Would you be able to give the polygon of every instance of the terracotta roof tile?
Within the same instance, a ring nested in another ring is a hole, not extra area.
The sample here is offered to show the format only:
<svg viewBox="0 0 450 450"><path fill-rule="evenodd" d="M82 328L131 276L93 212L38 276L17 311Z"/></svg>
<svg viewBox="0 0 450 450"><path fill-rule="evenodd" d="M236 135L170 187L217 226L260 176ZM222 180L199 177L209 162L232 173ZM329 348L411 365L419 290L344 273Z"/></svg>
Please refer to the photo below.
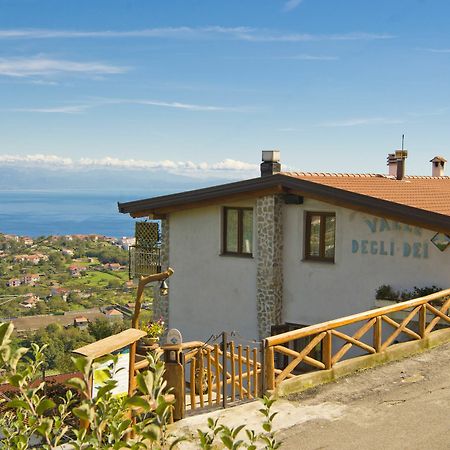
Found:
<svg viewBox="0 0 450 450"><path fill-rule="evenodd" d="M450 177L407 176L402 180L398 180L394 177L377 174L346 174L324 173L283 172L284 175L335 188L359 194L440 214L450 216Z"/></svg>

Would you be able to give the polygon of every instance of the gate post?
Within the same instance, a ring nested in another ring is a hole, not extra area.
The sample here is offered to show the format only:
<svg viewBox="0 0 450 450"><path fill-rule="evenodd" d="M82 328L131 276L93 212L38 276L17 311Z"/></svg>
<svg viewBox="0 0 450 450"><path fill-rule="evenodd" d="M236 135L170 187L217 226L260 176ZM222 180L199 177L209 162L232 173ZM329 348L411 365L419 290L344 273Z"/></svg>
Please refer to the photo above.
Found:
<svg viewBox="0 0 450 450"><path fill-rule="evenodd" d="M223 357L222 364L223 368L222 373L222 394L223 408L227 408L228 393L227 376L227 352L228 348L227 337L227 333L224 331L222 334L222 341ZM233 379L232 382L234 381Z"/></svg>
<svg viewBox="0 0 450 450"><path fill-rule="evenodd" d="M167 382L167 387L172 389L175 399L173 415L174 420L182 420L185 416L185 376L183 355L181 347L170 346L170 348L164 348L165 371L164 378Z"/></svg>
<svg viewBox="0 0 450 450"><path fill-rule="evenodd" d="M265 391L273 391L275 388L275 377L274 354L274 349L272 346L268 346L266 340L264 340L264 349L265 383Z"/></svg>

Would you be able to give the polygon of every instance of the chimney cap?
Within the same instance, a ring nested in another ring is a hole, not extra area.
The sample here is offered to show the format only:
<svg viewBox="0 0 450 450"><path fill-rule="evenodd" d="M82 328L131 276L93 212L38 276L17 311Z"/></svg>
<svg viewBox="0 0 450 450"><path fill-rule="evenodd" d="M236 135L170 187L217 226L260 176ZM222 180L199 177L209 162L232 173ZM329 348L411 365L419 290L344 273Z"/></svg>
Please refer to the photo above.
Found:
<svg viewBox="0 0 450 450"><path fill-rule="evenodd" d="M429 161L432 162L442 162L446 163L447 161L444 157L440 156L436 156L431 160Z"/></svg>
<svg viewBox="0 0 450 450"><path fill-rule="evenodd" d="M262 161L265 162L280 162L280 151L278 150L263 150L262 153Z"/></svg>
<svg viewBox="0 0 450 450"><path fill-rule="evenodd" d="M399 160L404 160L406 159L408 155L408 152L409 151L401 149L403 150L396 150L395 153L395 157Z"/></svg>

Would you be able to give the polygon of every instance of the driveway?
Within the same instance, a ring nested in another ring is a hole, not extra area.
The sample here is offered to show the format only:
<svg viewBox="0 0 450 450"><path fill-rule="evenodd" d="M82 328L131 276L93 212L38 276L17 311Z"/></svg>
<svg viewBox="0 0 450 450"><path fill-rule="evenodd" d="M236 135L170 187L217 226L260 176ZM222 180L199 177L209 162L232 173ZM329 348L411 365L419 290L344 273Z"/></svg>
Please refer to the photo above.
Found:
<svg viewBox="0 0 450 450"><path fill-rule="evenodd" d="M450 343L446 345L410 358L356 374L327 385L289 397L290 402L306 407L321 406L325 410L329 408L334 411L341 407L340 414L328 420L322 418L310 420L281 431L279 436L283 441L282 449L306 449L310 450L327 449L393 449L450 449Z"/></svg>
<svg viewBox="0 0 450 450"><path fill-rule="evenodd" d="M284 399L278 400L272 408L279 412L274 421L278 439L284 443L280 448L285 450L354 449L400 450L450 449L450 343L413 357L365 371ZM190 417L174 424L173 431L189 436L193 439L180 447L188 449L199 448L195 442L196 428L205 428L207 417L218 417L220 422L232 427L245 423L248 428L259 430L261 418L257 411L261 407L258 401L241 406Z"/></svg>

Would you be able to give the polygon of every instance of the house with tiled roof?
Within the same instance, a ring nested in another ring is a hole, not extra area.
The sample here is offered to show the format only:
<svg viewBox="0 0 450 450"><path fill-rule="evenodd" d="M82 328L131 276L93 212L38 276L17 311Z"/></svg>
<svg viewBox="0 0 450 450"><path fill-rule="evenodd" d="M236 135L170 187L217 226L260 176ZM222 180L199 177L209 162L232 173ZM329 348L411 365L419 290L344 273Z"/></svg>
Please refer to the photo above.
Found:
<svg viewBox="0 0 450 450"><path fill-rule="evenodd" d="M407 152L400 150L388 156L388 170L386 174L355 174L282 172L278 151L264 151L260 177L191 191L119 204L119 211L135 217L161 220L161 263L163 270L170 265L176 272L169 280L169 296L154 299L155 317L164 317L171 327L179 328L186 340L206 339L213 333L235 330L248 339L258 339L269 335L274 327L304 326L375 308L375 291L384 284L398 290L429 286L450 287L450 178L444 175L445 157L432 158L429 176L408 176L405 171Z"/></svg>
<svg viewBox="0 0 450 450"><path fill-rule="evenodd" d="M21 279L22 284L33 285L38 282L40 281L40 275L38 274L26 274L22 276Z"/></svg>

